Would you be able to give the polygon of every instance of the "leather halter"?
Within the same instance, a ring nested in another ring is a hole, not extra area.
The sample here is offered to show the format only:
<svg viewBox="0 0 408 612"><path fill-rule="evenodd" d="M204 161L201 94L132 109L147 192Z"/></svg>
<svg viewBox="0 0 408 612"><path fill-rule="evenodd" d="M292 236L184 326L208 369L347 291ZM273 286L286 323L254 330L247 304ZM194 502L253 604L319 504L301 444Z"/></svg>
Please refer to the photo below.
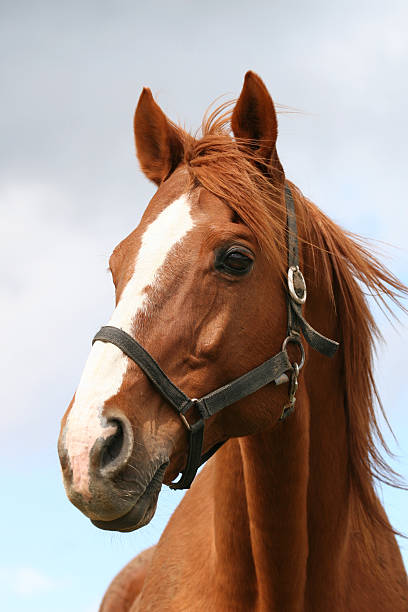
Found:
<svg viewBox="0 0 408 612"><path fill-rule="evenodd" d="M204 421L226 407L244 398L271 383L278 385L289 382L289 402L284 406L280 420L285 420L287 416L293 412L296 399L297 382L299 371L303 365L305 356L300 334L300 331L310 346L327 356L333 356L340 344L325 337L312 328L304 319L302 313L302 306L306 299L306 285L299 266L296 214L291 189L285 185L285 200L287 212L288 247L288 321L287 336L283 343L281 352L277 354L243 375L198 399L190 398L171 381L150 354L133 338L121 329L111 326L102 327L92 340L113 343L140 367L151 382L169 404L177 411L189 433L189 447L187 463L180 480L169 485L173 489L189 489L199 467L209 459L224 442L219 442L202 455ZM300 364L290 362L286 348L289 343L295 343L300 350L301 356ZM200 417L197 422L190 424L186 418L186 414L195 407Z"/></svg>

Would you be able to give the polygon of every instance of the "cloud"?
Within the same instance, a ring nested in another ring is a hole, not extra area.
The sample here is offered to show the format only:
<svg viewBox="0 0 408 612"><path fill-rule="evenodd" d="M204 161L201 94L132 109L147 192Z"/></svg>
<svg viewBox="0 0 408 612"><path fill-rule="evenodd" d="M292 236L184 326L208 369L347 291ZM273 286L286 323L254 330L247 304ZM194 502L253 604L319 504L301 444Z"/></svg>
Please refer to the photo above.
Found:
<svg viewBox="0 0 408 612"><path fill-rule="evenodd" d="M135 227L154 189L136 168L131 118L142 86L150 87L168 116L195 130L208 104L221 95L238 96L246 69L255 70L263 78L276 102L301 109L304 114L280 115L278 149L287 174L312 200L345 228L404 247L394 252L390 267L408 282L406 181L408 126L406 77L408 72L407 31L408 5L406 0L394 0L391 8L380 0L333 3L322 0L271 2L267 0L246 1L193 3L183 0L137 3L131 0L119 2L2 1L0 29L1 76L0 155L1 346L0 431L5 481L13 484L4 489L7 501L2 508L8 528L3 547L10 559L16 551L15 534L24 532L24 549L35 557L34 567L0 568L1 589L15 599L33 596L30 605L13 607L38 612L75 609L94 612L111 577L132 555L156 541L182 493L163 491L156 518L141 532L121 537L94 531L65 499L61 484L50 467L58 464L56 445L59 422L80 377L94 331L107 321L113 306L113 286L105 271L110 250ZM378 315L387 344L379 350L376 372L386 412L402 445L407 444L405 370L408 335L405 318L396 332ZM387 507L397 528L406 528L406 500L393 491L386 493ZM75 575L61 597L54 575L56 564L66 576L75 568ZM49 542L58 542L64 537L64 556ZM34 530L25 517L36 517ZM37 543L40 531L45 545Z"/></svg>
<svg viewBox="0 0 408 612"><path fill-rule="evenodd" d="M86 608L84 608L83 612L98 612L100 609L101 602L102 601L98 600L93 603L89 605L86 606Z"/></svg>
<svg viewBox="0 0 408 612"><path fill-rule="evenodd" d="M57 585L54 580L44 573L33 567L20 567L12 569L6 568L0 568L0 582L2 585L2 589L7 588L11 590L15 593L21 596L28 597L34 596L49 592L55 589Z"/></svg>
<svg viewBox="0 0 408 612"><path fill-rule="evenodd" d="M7 348L0 356L0 363L6 384L2 385L0 392L1 429L19 431L19 436L8 436L11 445L24 444L27 438L47 429L47 420L54 414L61 418L64 406L52 406L56 388L75 388L69 380L79 354L75 355L70 338L73 329L80 329L86 344L90 344L90 329L99 311L101 324L109 313L108 305L113 305L113 290L106 271L110 240L98 239L98 235L79 226L73 230L53 209L65 204L66 196L52 185L32 185L9 185L0 189L0 198L4 207L0 237L2 249L11 265L4 266L0 294L3 322L3 343Z"/></svg>

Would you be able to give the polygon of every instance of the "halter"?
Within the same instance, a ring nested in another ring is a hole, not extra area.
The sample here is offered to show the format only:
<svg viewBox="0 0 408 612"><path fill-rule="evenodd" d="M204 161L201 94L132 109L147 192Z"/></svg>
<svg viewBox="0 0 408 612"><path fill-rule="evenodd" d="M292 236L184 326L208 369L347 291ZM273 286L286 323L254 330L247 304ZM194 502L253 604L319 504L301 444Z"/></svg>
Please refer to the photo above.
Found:
<svg viewBox="0 0 408 612"><path fill-rule="evenodd" d="M271 383L278 385L289 382L289 400L284 406L279 420L283 421L294 411L299 372L304 365L305 355L301 339L301 333L312 348L329 357L333 356L340 345L314 330L304 319L302 313L302 306L305 302L307 294L305 281L299 267L299 260L296 217L294 203L290 188L286 183L285 190L285 199L287 214L288 246L288 291L287 295L288 315L287 336L284 341L280 352L253 369L236 379L198 399L186 396L168 377L149 353L133 338L121 329L111 326L103 326L93 339L92 344L97 340L114 344L139 366L151 382L169 404L176 410L189 433L189 449L186 467L179 480L169 486L173 489L186 489L190 487L199 467L209 459L226 441L219 442L202 455L203 436L205 420L227 407L255 392ZM300 363L291 363L286 349L290 343L296 344L300 352ZM189 423L185 415L194 408L201 417L194 423Z"/></svg>

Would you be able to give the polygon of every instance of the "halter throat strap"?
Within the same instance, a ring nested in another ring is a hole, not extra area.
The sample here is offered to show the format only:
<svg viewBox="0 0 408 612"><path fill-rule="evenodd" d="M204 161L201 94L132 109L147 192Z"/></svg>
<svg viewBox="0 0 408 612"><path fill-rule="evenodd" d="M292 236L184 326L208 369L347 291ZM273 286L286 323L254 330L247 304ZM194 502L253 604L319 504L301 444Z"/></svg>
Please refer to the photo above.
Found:
<svg viewBox="0 0 408 612"><path fill-rule="evenodd" d="M299 267L297 228L294 203L290 187L285 185L285 199L287 214L288 248L288 332L280 352L253 369L223 386L199 398L190 398L173 383L146 349L126 332L113 326L104 326L97 332L92 342L100 341L113 344L137 364L157 390L179 415L188 430L189 440L189 449L186 467L181 476L180 480L169 485L173 489L185 489L190 487L199 467L212 456L225 441L219 442L203 455L202 451L204 422L213 415L271 383L277 385L290 381L289 403L285 406L280 420L284 420L294 409L298 373L304 362L304 352L300 337L301 331L307 342L315 349L327 356L333 356L339 345L316 331L304 320L302 313L302 305L306 299L306 285ZM302 357L300 365L291 363L286 348L289 342L298 344ZM185 416L193 408L199 416L198 420L191 425Z"/></svg>

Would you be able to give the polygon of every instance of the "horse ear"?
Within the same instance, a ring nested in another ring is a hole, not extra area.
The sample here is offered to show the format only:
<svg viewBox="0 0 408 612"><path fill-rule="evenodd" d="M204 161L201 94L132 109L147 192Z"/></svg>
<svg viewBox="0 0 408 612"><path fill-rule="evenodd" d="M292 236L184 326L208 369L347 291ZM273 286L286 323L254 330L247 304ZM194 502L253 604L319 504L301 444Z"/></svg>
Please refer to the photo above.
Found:
<svg viewBox="0 0 408 612"><path fill-rule="evenodd" d="M184 152L181 135L178 131L169 121L154 100L150 89L144 88L139 99L134 118L134 131L137 155L142 169L146 176L158 185L171 175L182 160Z"/></svg>
<svg viewBox="0 0 408 612"><path fill-rule="evenodd" d="M266 174L270 175L272 179L284 182L284 173L277 154L276 147L278 128L276 113L272 99L266 87L260 77L251 71L247 71L245 78L243 88L232 114L231 125L234 135L238 140L239 147L253 154L255 163Z"/></svg>

